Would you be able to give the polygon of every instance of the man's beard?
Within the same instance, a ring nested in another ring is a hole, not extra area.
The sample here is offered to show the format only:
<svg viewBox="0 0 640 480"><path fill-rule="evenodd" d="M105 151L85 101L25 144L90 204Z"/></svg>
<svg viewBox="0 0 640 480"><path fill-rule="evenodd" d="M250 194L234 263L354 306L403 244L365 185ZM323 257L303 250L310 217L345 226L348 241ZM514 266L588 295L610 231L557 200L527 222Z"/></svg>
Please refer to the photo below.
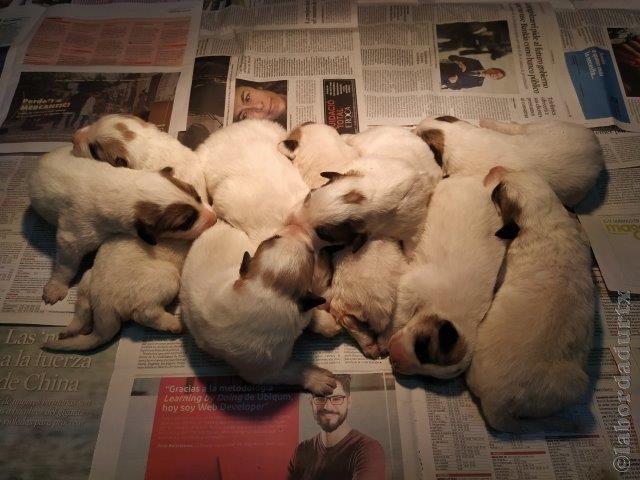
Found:
<svg viewBox="0 0 640 480"><path fill-rule="evenodd" d="M316 415L316 420L321 429L326 432L330 433L334 431L343 424L347 416L347 410L343 414L328 414L330 415L320 413Z"/></svg>

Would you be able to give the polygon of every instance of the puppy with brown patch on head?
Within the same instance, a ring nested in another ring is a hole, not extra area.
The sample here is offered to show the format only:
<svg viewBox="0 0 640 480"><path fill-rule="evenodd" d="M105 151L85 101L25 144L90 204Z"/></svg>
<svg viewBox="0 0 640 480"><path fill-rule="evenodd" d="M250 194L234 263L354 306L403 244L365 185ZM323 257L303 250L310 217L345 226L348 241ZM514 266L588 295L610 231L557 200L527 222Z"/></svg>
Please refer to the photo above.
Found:
<svg viewBox="0 0 640 480"><path fill-rule="evenodd" d="M586 364L592 341L594 309L594 287L591 275L591 255L589 245L576 219L567 212L549 185L538 175L521 172L510 172L498 167L492 173L500 183L494 198L504 213L521 229L507 250L504 276L491 306L479 328L475 352L466 376L467 385L479 399L487 423L496 430L515 433L542 430L576 430L572 421L558 417L545 418L579 401L587 389L588 379Z"/></svg>
<svg viewBox="0 0 640 480"><path fill-rule="evenodd" d="M346 136L345 141L357 151L360 157L365 157L371 155L388 158L398 158L409 162L416 170L425 172L435 179L439 179L443 174L428 146L409 130L399 126L376 126L356 134Z"/></svg>
<svg viewBox="0 0 640 480"><path fill-rule="evenodd" d="M470 174L477 173L484 175L494 166L499 165L515 170L530 171L541 176L549 183L564 205L572 207L578 204L594 184L604 164L601 148L595 135L587 127L562 121L552 120L529 124L503 123L487 119L481 120L479 127L450 116L424 119L412 130L428 144L447 175L462 173Z"/></svg>
<svg viewBox="0 0 640 480"><path fill-rule="evenodd" d="M518 233L509 226L504 226L490 195L498 182L490 174L486 177L455 175L441 181L435 189L428 212L426 230L416 250L416 257L409 270L400 280L397 304L392 327L393 334L388 344L390 360L395 372L406 374L419 374L442 378L452 378L463 372L470 363L476 342L477 328L491 304L498 275L505 255L506 240Z"/></svg>
<svg viewBox="0 0 640 480"><path fill-rule="evenodd" d="M156 245L150 245L139 239L124 235L110 236L100 247L91 269L85 272L79 284L74 316L68 327L54 340L46 342L43 346L53 350L90 350L105 344L117 334L123 322L130 320L155 329L179 334L183 328L180 319L164 309L177 297L179 291L181 268L191 244L189 240L159 240Z"/></svg>
<svg viewBox="0 0 640 480"><path fill-rule="evenodd" d="M326 184L328 180L320 175L324 171L332 171L341 172L349 168L349 164L358 157L357 151L348 145L335 129L327 125L308 122L294 128L278 146L279 151L287 157L299 171L309 188L314 189Z"/></svg>
<svg viewBox="0 0 640 480"><path fill-rule="evenodd" d="M89 158L108 163L116 167L124 167L139 170L158 170L171 166L177 178L192 185L204 201L211 205L206 189L204 174L197 155L169 134L160 130L154 124L146 122L137 116L118 114L110 114L102 117L95 122L76 131L73 136L73 154L80 157Z"/></svg>
<svg viewBox="0 0 640 480"><path fill-rule="evenodd" d="M244 232L221 221L195 241L184 265L180 297L184 321L199 347L213 356L224 360L237 370L240 376L251 383L264 383L300 385L317 395L329 395L337 385L331 373L315 366L291 360L292 349L295 341L310 322L312 308L324 303L324 299L310 292L314 268L314 253L309 236L298 226L285 226L274 236L260 243L252 259L250 254L255 244Z"/></svg>
<svg viewBox="0 0 640 480"><path fill-rule="evenodd" d="M252 240L259 242L273 235L285 222L292 209L304 199L309 190L298 171L285 156L278 151L278 146L286 137L286 131L277 123L267 120L247 119L225 127L213 133L196 150L203 165L208 190L214 201L216 212L229 223L247 233Z"/></svg>
<svg viewBox="0 0 640 480"><path fill-rule="evenodd" d="M107 164L73 156L69 147L62 147L43 156L29 178L29 193L32 206L46 221L58 227L56 235L57 254L52 276L44 287L43 298L47 303L54 303L66 297L69 284L75 274L83 256L99 247L106 238L115 233L136 234L148 243L155 243L157 237L187 239L193 239L216 222L216 215L204 205L192 186L172 177L170 169L160 173L114 168Z"/></svg>
<svg viewBox="0 0 640 480"><path fill-rule="evenodd" d="M369 239L387 238L405 242L414 242L424 227L427 209L432 192L439 179L423 171L418 171L408 162L402 159L369 156L361 158L354 163L351 169L343 173L323 171L322 175L330 180L327 184L310 192L302 204L289 218L289 222L299 224L328 244L352 244L355 252Z"/></svg>

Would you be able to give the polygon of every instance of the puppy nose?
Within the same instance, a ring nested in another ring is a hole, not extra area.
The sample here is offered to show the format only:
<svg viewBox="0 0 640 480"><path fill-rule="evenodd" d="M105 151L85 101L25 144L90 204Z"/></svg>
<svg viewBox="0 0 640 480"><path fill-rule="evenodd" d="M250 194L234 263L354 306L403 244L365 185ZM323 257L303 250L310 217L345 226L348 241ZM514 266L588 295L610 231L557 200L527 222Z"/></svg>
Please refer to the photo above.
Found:
<svg viewBox="0 0 640 480"><path fill-rule="evenodd" d="M78 130L72 135L72 139L73 147L72 153L77 156L81 156L82 154L81 148L83 143L86 143L86 127L82 127L84 128Z"/></svg>
<svg viewBox="0 0 640 480"><path fill-rule="evenodd" d="M202 216L203 214L204 226L202 226L206 229L209 228L214 225L217 221L217 215L211 210L204 210Z"/></svg>

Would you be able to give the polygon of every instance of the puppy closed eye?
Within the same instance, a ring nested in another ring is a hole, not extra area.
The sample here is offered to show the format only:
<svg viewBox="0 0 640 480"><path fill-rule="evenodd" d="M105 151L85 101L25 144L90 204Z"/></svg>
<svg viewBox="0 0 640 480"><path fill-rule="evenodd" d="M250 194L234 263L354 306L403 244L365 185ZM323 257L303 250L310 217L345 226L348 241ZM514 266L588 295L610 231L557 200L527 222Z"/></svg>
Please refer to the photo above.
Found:
<svg viewBox="0 0 640 480"><path fill-rule="evenodd" d="M100 148L99 143L95 142L93 143L89 143L88 146L91 157L96 160L100 160Z"/></svg>
<svg viewBox="0 0 640 480"><path fill-rule="evenodd" d="M417 337L414 344L414 352L418 361L422 364L430 363L432 361L431 357L429 353L429 347L431 339L429 336L423 336L421 337Z"/></svg>

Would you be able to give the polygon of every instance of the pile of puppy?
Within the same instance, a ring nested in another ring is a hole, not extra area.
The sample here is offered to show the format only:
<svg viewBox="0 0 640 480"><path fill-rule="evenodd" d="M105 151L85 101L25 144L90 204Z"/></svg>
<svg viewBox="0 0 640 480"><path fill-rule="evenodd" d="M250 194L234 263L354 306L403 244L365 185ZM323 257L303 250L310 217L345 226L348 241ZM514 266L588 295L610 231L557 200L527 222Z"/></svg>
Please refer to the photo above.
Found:
<svg viewBox="0 0 640 480"><path fill-rule="evenodd" d="M113 338L126 320L178 334L185 324L201 349L230 363L247 382L300 385L317 395L330 395L336 384L331 371L290 359L294 342L306 327L328 337L347 330L369 358L388 354L395 372L451 378L466 372L467 385L479 399L487 422L497 430L515 432L573 426L554 413L578 400L587 386L586 359L591 343L594 298L589 245L574 217L564 208L575 206L592 186L604 164L598 142L588 128L557 121L526 125L483 120L478 127L450 116L426 119L411 131L391 126L375 127L359 134L342 136L326 125L304 124L287 134L278 124L264 120L246 120L216 131L194 152L139 118L111 114L74 133L73 148L64 147L44 155L29 181L32 207L57 229L57 256L52 276L44 288L43 299L51 304L65 297L83 255L98 248L94 264L80 279L74 319L46 349L83 350L95 348ZM179 293L182 320L164 310Z"/></svg>

